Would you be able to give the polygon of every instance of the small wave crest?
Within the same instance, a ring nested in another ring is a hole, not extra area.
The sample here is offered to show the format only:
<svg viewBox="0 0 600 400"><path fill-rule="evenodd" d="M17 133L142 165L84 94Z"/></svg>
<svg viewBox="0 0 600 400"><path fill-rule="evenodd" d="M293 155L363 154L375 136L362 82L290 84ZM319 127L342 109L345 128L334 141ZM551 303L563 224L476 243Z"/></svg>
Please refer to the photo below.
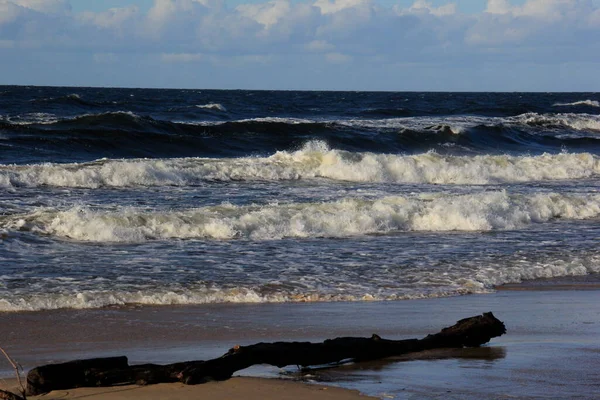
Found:
<svg viewBox="0 0 600 400"><path fill-rule="evenodd" d="M472 293L483 293L489 291L470 288L462 288L450 290L440 290L426 294L417 292L386 295L366 293L362 294L344 293L320 293L316 291L286 291L266 294L260 289L240 287L227 289L207 288L188 288L184 291L163 289L131 292L123 291L83 291L75 293L55 294L16 295L8 298L0 299L0 312L36 311L68 308L73 309L91 309L132 304L143 305L188 305L230 303L240 303L244 304L257 303L309 302L364 301L399 300L441 297Z"/></svg>
<svg viewBox="0 0 600 400"><path fill-rule="evenodd" d="M600 131L600 116L587 114L562 113L556 114L545 114L529 113L508 119L512 122L534 126L538 126L550 128L568 128L580 131Z"/></svg>
<svg viewBox="0 0 600 400"><path fill-rule="evenodd" d="M55 289L48 292L12 291L0 297L0 312L37 311L51 309L88 309L135 304L140 305L191 305L221 303L327 302L342 301L380 301L443 297L479 293L489 293L495 286L527 280L592 274L600 272L600 255L593 252L586 254L566 254L547 257L515 255L504 259L482 260L441 267L433 274L425 271L421 274L411 271L410 278L401 273L393 276L393 281L398 282L398 286L390 285L386 278L384 286L376 282L362 282L349 285L338 278L324 280L316 287L296 286L292 284L274 286L269 283L244 286L224 287L214 284L199 283L186 285L165 285L152 288L142 287L91 289L78 288L77 284L69 288L65 287L59 292ZM407 285L405 279L412 283Z"/></svg>
<svg viewBox="0 0 600 400"><path fill-rule="evenodd" d="M196 105L197 108L207 109L219 111L223 112L227 112L227 109L222 105L218 103L210 103L208 104L200 105Z"/></svg>
<svg viewBox="0 0 600 400"><path fill-rule="evenodd" d="M595 100L591 100L587 99L588 100L577 101L569 103L556 103L552 105L558 107L577 106L585 106L596 107L600 107L600 102Z"/></svg>
<svg viewBox="0 0 600 400"><path fill-rule="evenodd" d="M56 103L65 104L86 105L90 105L93 103L89 103L83 100L82 96L76 93L73 93L62 96L56 97L41 98L37 98L30 100L30 102L37 103Z"/></svg>
<svg viewBox="0 0 600 400"><path fill-rule="evenodd" d="M565 195L554 193L527 195L510 195L505 190L464 195L425 194L417 196L390 196L375 200L356 198L348 198L334 202L277 204L242 206L227 204L175 212L150 212L134 208L117 211L95 210L85 206L78 206L62 211L44 208L27 215L6 217L0 228L8 230L22 230L79 241L100 242L143 242L148 240L187 239L229 240L233 239L274 240L285 238L345 237L403 231L485 231L519 229L534 223L543 223L555 219L588 219L600 216L600 195Z"/></svg>

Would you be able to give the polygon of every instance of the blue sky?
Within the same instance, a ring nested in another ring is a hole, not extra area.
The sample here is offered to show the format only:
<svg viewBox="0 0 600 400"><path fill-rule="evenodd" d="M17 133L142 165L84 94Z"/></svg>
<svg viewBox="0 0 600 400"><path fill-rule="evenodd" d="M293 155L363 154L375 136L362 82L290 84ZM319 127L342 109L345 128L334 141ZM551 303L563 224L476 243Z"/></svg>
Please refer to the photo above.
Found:
<svg viewBox="0 0 600 400"><path fill-rule="evenodd" d="M281 89L495 91L600 91L600 0L232 0L0 0L0 84L151 87Z"/></svg>

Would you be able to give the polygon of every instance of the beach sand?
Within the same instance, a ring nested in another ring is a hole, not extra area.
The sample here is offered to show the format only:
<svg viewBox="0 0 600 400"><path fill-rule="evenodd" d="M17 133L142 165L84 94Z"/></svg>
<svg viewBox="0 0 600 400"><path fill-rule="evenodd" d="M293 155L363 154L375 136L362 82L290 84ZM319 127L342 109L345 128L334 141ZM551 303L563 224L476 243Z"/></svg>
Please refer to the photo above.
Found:
<svg viewBox="0 0 600 400"><path fill-rule="evenodd" d="M339 393L291 381L314 382L351 389L380 398L414 399L427 398L486 399L509 398L576 398L587 399L600 398L600 292L591 282L556 282L544 289L541 283L517 285L489 294L448 298L382 302L219 305L153 307L127 307L93 310L63 310L0 315L0 335L4 348L27 369L43 364L99 356L128 355L131 364L149 362L164 363L217 357L236 344L249 344L261 341L296 340L320 341L339 336L369 336L374 332L385 338L398 339L420 337L436 332L462 318L490 311L506 324L508 333L481 348L429 351L399 358L300 373L296 368L253 367L239 374L281 380L238 379L191 388L175 385L128 389L147 399L145 391L173 390L173 398L194 398L198 390L222 390L224 398L249 398L251 392L262 398L331 398L318 396ZM79 389L71 393L105 393L106 389ZM10 365L0 363L2 376L11 376ZM338 398L355 398L357 393L341 391ZM207 394L207 398L218 398L219 394ZM254 389L244 389L246 384L255 385Z"/></svg>
<svg viewBox="0 0 600 400"><path fill-rule="evenodd" d="M311 385L290 381L260 378L236 377L227 381L221 382L212 382L201 385L167 384L161 384L145 386L136 386L132 385L106 388L80 388L68 390L58 390L44 395L27 397L31 399L57 400L62 399L91 399L114 400L160 400L201 399L222 400L238 399L251 400L276 399L287 400L304 399L327 400L367 400L371 397L361 395L358 391L319 385ZM7 387L14 390L15 386L14 380L10 380L0 387Z"/></svg>

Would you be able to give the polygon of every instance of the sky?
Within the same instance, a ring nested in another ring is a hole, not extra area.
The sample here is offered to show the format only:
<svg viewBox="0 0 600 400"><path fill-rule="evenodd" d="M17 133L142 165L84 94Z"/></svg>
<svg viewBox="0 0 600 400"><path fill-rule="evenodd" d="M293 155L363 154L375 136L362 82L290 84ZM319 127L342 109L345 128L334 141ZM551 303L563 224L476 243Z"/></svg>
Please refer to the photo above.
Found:
<svg viewBox="0 0 600 400"><path fill-rule="evenodd" d="M0 84L76 86L250 89L463 91L600 91L600 0L217 0L0 0Z"/></svg>

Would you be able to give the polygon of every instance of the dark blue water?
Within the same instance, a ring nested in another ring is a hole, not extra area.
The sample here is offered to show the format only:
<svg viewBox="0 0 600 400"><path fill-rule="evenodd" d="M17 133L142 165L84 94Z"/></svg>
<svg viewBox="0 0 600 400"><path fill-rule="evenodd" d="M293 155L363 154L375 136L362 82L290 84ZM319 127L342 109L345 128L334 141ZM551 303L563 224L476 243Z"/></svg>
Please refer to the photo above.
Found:
<svg viewBox="0 0 600 400"><path fill-rule="evenodd" d="M598 218L600 214L600 93L428 93L232 91L18 87L3 86L0 95L0 311L71 307L85 308L128 303L173 304L183 303L395 299L488 292L497 284L536 278L597 273L600 269Z"/></svg>
<svg viewBox="0 0 600 400"><path fill-rule="evenodd" d="M483 153L535 153L564 151L600 151L599 95L592 93L557 94L508 93L422 93L242 91L2 87L0 98L2 145L2 161L6 163L88 161L104 157L235 157L251 155L269 155L278 150L295 150L309 140L325 140L330 147L342 150L393 153L416 153L433 149L444 154Z"/></svg>

